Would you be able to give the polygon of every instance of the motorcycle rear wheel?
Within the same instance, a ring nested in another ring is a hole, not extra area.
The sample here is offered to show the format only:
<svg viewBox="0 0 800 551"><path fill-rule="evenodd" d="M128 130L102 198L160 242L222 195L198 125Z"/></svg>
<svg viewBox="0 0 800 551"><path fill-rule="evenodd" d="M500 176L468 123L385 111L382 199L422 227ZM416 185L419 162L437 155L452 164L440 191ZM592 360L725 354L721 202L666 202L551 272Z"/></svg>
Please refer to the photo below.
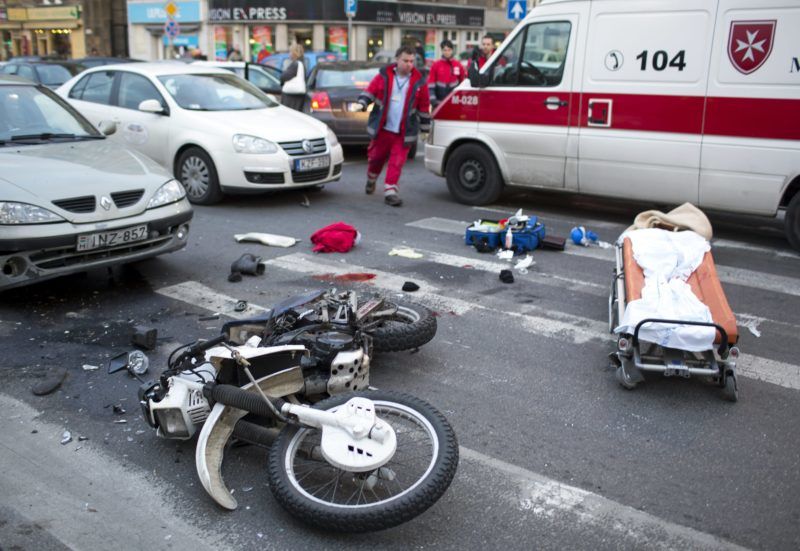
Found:
<svg viewBox="0 0 800 551"><path fill-rule="evenodd" d="M437 323L436 318L431 310L421 305L410 302L400 301L388 301L386 305L394 305L398 307L395 314L382 320L378 325L366 331L372 337L374 352L393 352L418 348L432 340L437 330Z"/></svg>
<svg viewBox="0 0 800 551"><path fill-rule="evenodd" d="M458 464L458 444L452 428L442 414L427 402L409 395L384 391L368 391L356 393L340 394L318 403L313 407L326 410L334 410L356 395L374 400L377 415L393 427L397 436L397 449L392 459L380 468L368 473L354 473L337 468L325 461L319 450L321 431L289 425L282 430L271 449L268 462L270 488L277 501L295 517L315 527L338 532L366 532L386 529L410 520L426 510L442 496L452 481Z"/></svg>

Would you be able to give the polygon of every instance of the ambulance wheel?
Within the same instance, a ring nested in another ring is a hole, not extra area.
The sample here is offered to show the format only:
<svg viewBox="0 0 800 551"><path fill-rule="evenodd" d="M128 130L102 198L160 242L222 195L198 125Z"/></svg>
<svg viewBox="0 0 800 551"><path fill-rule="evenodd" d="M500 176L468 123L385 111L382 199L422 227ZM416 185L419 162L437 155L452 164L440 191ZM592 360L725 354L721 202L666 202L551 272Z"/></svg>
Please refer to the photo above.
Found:
<svg viewBox="0 0 800 551"><path fill-rule="evenodd" d="M502 177L493 155L484 147L477 144L472 143L459 146L452 154L446 166L446 177L448 188L451 194L458 202L474 205L484 205L494 202L501 194L503 187Z"/></svg>
<svg viewBox="0 0 800 551"><path fill-rule="evenodd" d="M787 206L785 220L785 232L788 240L792 247L797 250L800 250L800 192L797 192Z"/></svg>
<svg viewBox="0 0 800 551"><path fill-rule="evenodd" d="M725 384L722 391L723 397L726 401L737 402L738 400L738 387L735 375L730 374L725 377Z"/></svg>

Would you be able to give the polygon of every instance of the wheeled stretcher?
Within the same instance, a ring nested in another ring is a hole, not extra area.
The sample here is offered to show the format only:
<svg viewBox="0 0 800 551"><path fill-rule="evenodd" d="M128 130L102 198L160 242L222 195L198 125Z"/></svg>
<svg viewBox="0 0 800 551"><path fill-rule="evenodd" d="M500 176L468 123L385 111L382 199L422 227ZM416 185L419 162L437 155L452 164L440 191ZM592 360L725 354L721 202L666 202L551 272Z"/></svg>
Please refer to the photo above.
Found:
<svg viewBox="0 0 800 551"><path fill-rule="evenodd" d="M731 401L737 401L738 391L735 369L739 351L736 346L739 337L735 317L729 305L719 280L711 252L707 251L703 256L702 261L686 281L692 292L710 311L712 322L689 321L680 319L645 318L638 321L632 331L622 331L617 334L617 350L611 355L617 366L616 374L618 382L627 389L633 389L639 383L644 381L643 372L659 372L666 376L676 376L688 378L692 376L708 377L720 387L724 398ZM609 330L613 333L625 315L625 310L631 302L642 298L642 293L645 283L644 272L635 259L631 238L624 236L615 246L616 263L609 301ZM684 350L642 340L640 333L648 324L658 324L662 326L713 327L716 333L712 346L707 350Z"/></svg>

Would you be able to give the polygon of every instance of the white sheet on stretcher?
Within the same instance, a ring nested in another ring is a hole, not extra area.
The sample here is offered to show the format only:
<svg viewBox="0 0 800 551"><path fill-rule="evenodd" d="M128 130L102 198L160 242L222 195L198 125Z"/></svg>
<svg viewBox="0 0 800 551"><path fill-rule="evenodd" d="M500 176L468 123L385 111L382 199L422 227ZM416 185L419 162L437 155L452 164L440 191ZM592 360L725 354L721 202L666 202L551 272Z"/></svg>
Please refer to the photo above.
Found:
<svg viewBox="0 0 800 551"><path fill-rule="evenodd" d="M624 233L619 239L630 238L634 258L644 272L645 280L641 299L629 302L616 333L633 333L638 322L646 318L673 319L687 321L712 322L710 309L695 296L686 280L701 263L705 254L710 248L708 241L693 231L672 232L660 229L641 229ZM712 349L716 331L713 327L668 325L664 324L646 324L640 329L639 340L656 343L662 346L689 351L703 351Z"/></svg>

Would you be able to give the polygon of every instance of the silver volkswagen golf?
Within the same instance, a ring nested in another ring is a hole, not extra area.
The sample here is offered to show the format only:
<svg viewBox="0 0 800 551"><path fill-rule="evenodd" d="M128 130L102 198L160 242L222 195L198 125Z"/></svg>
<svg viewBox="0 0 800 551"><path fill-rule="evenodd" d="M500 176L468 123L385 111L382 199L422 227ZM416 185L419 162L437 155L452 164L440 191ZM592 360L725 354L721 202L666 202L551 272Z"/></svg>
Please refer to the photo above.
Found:
<svg viewBox="0 0 800 551"><path fill-rule="evenodd" d="M73 108L50 90L14 76L0 76L0 291L76 272L136 261L183 248L186 244L193 211L185 196L184 188L165 170L144 155L106 139L115 129L113 123L104 124L102 134Z"/></svg>

